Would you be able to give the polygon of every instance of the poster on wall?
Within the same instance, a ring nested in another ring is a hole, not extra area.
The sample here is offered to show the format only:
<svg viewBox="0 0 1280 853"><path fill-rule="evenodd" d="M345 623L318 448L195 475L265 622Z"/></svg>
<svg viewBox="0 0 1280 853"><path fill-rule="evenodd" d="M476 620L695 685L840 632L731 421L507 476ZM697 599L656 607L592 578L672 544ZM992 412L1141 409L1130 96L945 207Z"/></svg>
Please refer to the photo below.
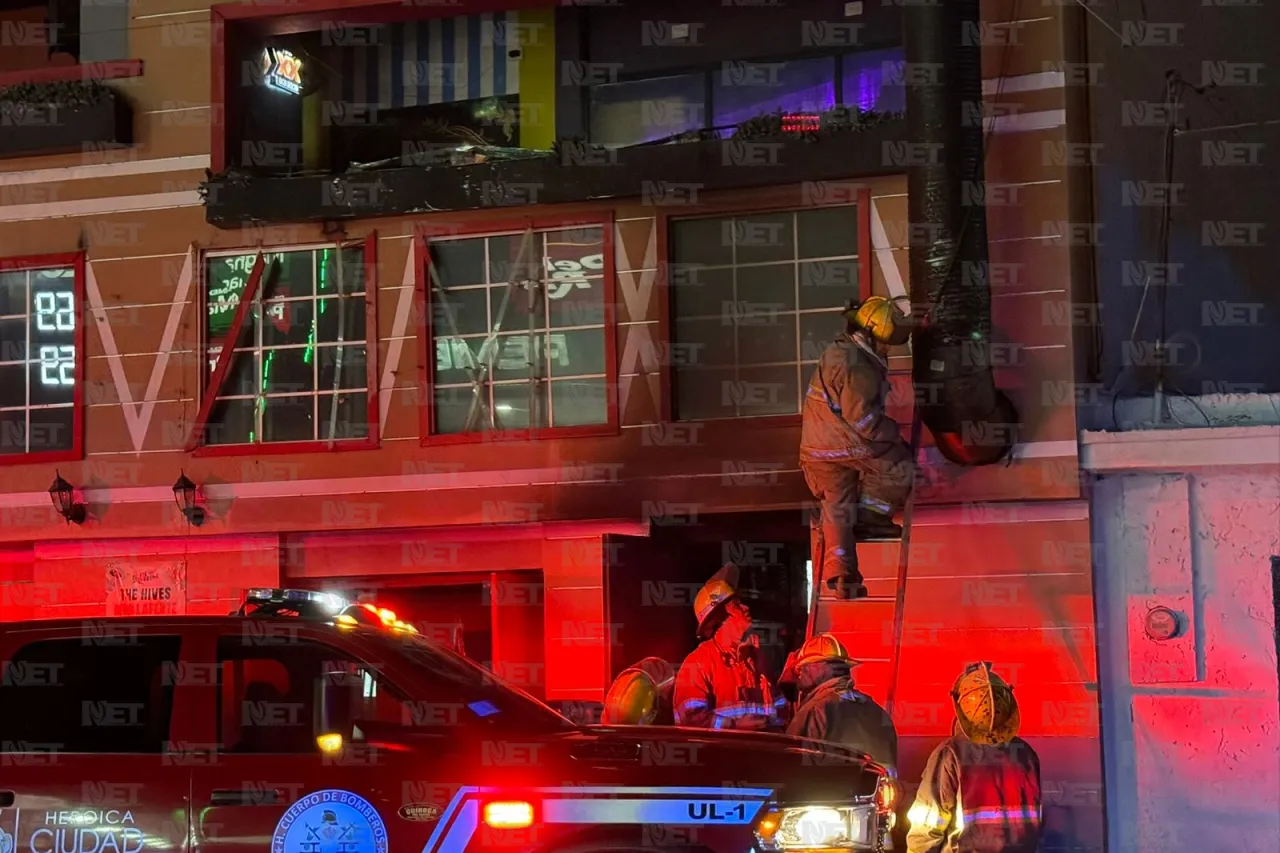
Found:
<svg viewBox="0 0 1280 853"><path fill-rule="evenodd" d="M112 562L107 565L107 616L119 616L182 615L186 610L186 563L181 561L141 565Z"/></svg>

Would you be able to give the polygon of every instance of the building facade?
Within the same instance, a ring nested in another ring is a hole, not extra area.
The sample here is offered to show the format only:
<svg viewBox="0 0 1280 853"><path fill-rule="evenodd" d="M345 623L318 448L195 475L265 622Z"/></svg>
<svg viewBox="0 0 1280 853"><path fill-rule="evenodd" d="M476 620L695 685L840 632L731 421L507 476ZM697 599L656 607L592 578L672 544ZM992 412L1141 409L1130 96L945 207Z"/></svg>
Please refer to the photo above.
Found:
<svg viewBox="0 0 1280 853"><path fill-rule="evenodd" d="M805 625L809 496L796 462L803 385L847 298L911 295L910 248L930 235L908 219L908 173L913 157L897 118L907 77L899 6L836 2L683 6L269 2L197 8L137 1L110 57L31 51L0 75L0 86L105 79L81 94L98 106L92 146L66 153L72 108L23 123L24 148L0 163L0 324L8 324L0 367L0 601L4 618L231 610L247 586L284 584L374 594L426 632L447 639L550 702L597 702L614 673L648 653L678 659L692 646L692 592L726 559L744 565L781 648ZM961 469L924 442L901 643L892 637L898 546L867 546L861 556L873 598L824 608L819 621L851 642L862 688L883 699L898 664L895 709L908 781L952 725L948 689L966 661L989 660L1018 688L1025 736L1041 752L1049 849L1102 849L1104 828L1094 547L1078 447L1097 272L1089 229L1093 191L1084 9L992 0L969 36L980 41L987 135L986 188L995 379L1018 407L1022 427L1009 464ZM908 347L894 353L892 414L906 427L920 398ZM58 476L85 517L66 521L48 494ZM47 88L13 90L38 106L66 95ZM851 130L825 132L839 106L856 119ZM183 476L196 488L189 506L173 486ZM741 128L777 111L776 127ZM6 28L34 41L40 28Z"/></svg>

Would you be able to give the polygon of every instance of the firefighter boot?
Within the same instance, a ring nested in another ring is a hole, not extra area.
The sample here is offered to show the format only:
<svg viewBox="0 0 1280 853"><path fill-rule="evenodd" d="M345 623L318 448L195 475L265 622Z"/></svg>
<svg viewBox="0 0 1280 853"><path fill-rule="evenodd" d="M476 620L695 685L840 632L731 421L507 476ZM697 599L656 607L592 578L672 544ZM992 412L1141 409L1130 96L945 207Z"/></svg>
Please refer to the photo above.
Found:
<svg viewBox="0 0 1280 853"><path fill-rule="evenodd" d="M854 600L868 597L868 590L859 577L852 575L836 576L827 579L826 585L833 598L840 600Z"/></svg>
<svg viewBox="0 0 1280 853"><path fill-rule="evenodd" d="M854 525L854 530L856 538L861 541L891 539L901 539L903 534L903 528L894 522L892 516L864 507L859 507Z"/></svg>

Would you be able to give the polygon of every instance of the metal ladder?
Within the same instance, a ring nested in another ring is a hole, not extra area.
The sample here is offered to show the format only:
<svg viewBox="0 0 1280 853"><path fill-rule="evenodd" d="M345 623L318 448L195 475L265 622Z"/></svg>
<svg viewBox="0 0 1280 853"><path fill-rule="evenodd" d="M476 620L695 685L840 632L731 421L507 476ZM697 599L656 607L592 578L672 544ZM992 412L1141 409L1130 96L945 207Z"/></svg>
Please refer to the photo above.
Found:
<svg viewBox="0 0 1280 853"><path fill-rule="evenodd" d="M846 602L854 605L864 603L894 603L894 624L890 681L887 695L886 710L892 717L897 691L904 623L906 586L909 561L915 491L913 487L904 505L902 524L903 533L900 539L873 539L861 540L856 544L866 544L900 542L897 577L894 596L870 596ZM822 596L825 580L822 574L823 548L813 547L823 540L812 528L817 522L811 520L811 558L813 569L808 616L805 636L806 640L814 636L820 602L839 600ZM910 443L912 458L918 458L922 428L919 411L913 417ZM854 560L858 560L855 544Z"/></svg>

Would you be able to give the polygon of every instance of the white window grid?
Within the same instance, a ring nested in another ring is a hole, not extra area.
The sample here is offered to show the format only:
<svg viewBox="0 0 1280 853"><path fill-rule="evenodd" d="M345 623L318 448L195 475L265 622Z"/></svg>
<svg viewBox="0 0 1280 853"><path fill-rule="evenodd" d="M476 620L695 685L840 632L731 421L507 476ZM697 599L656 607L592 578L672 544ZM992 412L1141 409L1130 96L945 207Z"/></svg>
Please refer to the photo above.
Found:
<svg viewBox="0 0 1280 853"><path fill-rule="evenodd" d="M21 313L0 315L0 321L22 319L25 323L25 346L26 358L21 360L4 360L4 354L0 352L0 367L24 365L24 405L18 406L0 407L0 412L15 412L20 411L24 413L24 453L32 452L30 443L32 438L31 413L36 411L62 409L74 409L75 402L47 404L31 404L30 364L46 362L42 353L32 353L31 326L32 280L34 276L54 272L74 279L74 269L70 267L19 269L5 271L6 278L20 273L24 275L23 305L27 308ZM59 347L53 362L53 369L58 370L60 377L69 368L73 382L80 355L74 342L70 345ZM70 308L72 328L59 330L74 332L80 307L73 294ZM54 302L55 323L59 322L58 317L63 310ZM70 362L65 357L67 348L72 350Z"/></svg>
<svg viewBox="0 0 1280 853"><path fill-rule="evenodd" d="M799 253L799 214L810 209L733 214L695 218L736 223L745 219L789 215L791 222L793 251L791 258L776 261L737 263L737 241L730 244L731 260L729 264L696 266L699 271L729 270L733 272L733 303L741 304L737 298L738 270L791 266L794 309L770 309L769 316L792 317L796 339L796 359L783 361L742 363L738 327L734 325L734 353L733 376L735 381L741 381L742 368L751 369L795 366L798 391L793 414L801 412L810 373L820 358L821 353L805 353L802 331L802 318L820 316L830 317L833 334L841 327L836 312L839 306L808 309L800 309L801 279L803 265L815 263L850 262L857 264L859 253L833 256L800 258ZM676 337L677 321L724 319L724 314L678 314L672 311L672 338L678 343L698 343L679 341ZM743 413L740 406L735 406L735 415L714 417L718 420L759 417L752 413ZM676 366L674 370L676 382L680 381L683 366ZM859 295L856 285L847 298L855 300ZM831 208L856 208L856 205L830 205ZM859 234L851 234L856 246ZM680 259L672 257L674 265L681 264ZM677 420L683 417L676 411Z"/></svg>
<svg viewBox="0 0 1280 853"><path fill-rule="evenodd" d="M608 373L551 375L551 361L555 355L554 336L577 331L598 331L607 335L606 323L551 327L552 311L551 288L547 287L548 236L557 233L598 229L604 238L604 226L587 225L540 229L533 229L534 251L538 254L543 320L533 334L543 339L542 356L534 365L535 373L530 377L496 380L490 375L484 381L487 405L500 418L504 405L496 402L496 388L501 387L521 387L527 389L531 381L538 384L539 408L547 414L545 425L531 424L529 429L556 428L552 386L561 383L589 380L607 380ZM495 237L522 238L526 231L508 231L433 240L429 243L447 243L483 239L485 283L448 287L436 281L434 264L430 266L430 299L439 299L442 290L445 299L456 293L485 291L486 332L455 335L441 334L433 326L433 335L437 368L443 348L449 355L451 364L456 364L456 356L462 356L475 362L465 367L477 367L489 363L487 356L500 364L504 340L523 339L526 353L532 349L527 323L517 331L497 333L490 347L481 347L478 360L473 357L469 341L483 341L491 336L495 321L494 300L490 291L508 287L509 281L492 281L493 262L489 239ZM507 317L527 318L528 299L513 293ZM470 382L433 383L433 390L473 389L474 384ZM584 279L596 286L604 287L606 270L597 275L583 274ZM487 421L483 425L481 431L488 431Z"/></svg>
<svg viewBox="0 0 1280 853"><path fill-rule="evenodd" d="M369 282L363 277L360 289L345 289L351 286L344 281L344 292L339 296L335 283L332 295L322 295L320 283L325 258L338 250L333 246L297 246L276 248L263 252L264 266L258 289L251 307L254 339L252 345L234 350L232 365L224 381L230 381L235 373L236 359L252 358L255 386L261 389L258 393L238 394L218 394L214 403L254 400L254 421L249 443L289 443L264 439L264 419L268 400L312 398L312 437L308 439L292 439L288 441L341 440L360 437L341 435L341 421L332 437L325 436L328 408L336 397L364 396L366 403L370 392L366 373L360 386L320 389L321 351L342 347L354 352L363 350L368 360L367 335L353 340L327 341L314 340L301 344L264 344L265 324L270 321L264 309L263 290L268 284L272 261L275 256L303 252L312 254L311 294L307 296L269 297L264 301L267 306L283 305L288 310L288 303L310 303L312 312L312 335L318 334L322 303L331 303L336 310L341 299L348 300L347 310L359 310L363 316L366 309ZM313 349L311 363L314 391L266 393L266 374L271 354L278 351L295 351ZM257 256L256 252L231 251L208 253L205 259L206 286L210 262L231 257L248 257L250 270ZM362 267L364 262L364 245L346 245L341 250L355 259L346 268ZM207 376L211 376L223 348L206 342ZM208 292L205 288L205 326L207 331ZM365 404L358 407L362 415L368 410ZM332 262L335 278L337 265ZM344 376L352 375L344 368Z"/></svg>

